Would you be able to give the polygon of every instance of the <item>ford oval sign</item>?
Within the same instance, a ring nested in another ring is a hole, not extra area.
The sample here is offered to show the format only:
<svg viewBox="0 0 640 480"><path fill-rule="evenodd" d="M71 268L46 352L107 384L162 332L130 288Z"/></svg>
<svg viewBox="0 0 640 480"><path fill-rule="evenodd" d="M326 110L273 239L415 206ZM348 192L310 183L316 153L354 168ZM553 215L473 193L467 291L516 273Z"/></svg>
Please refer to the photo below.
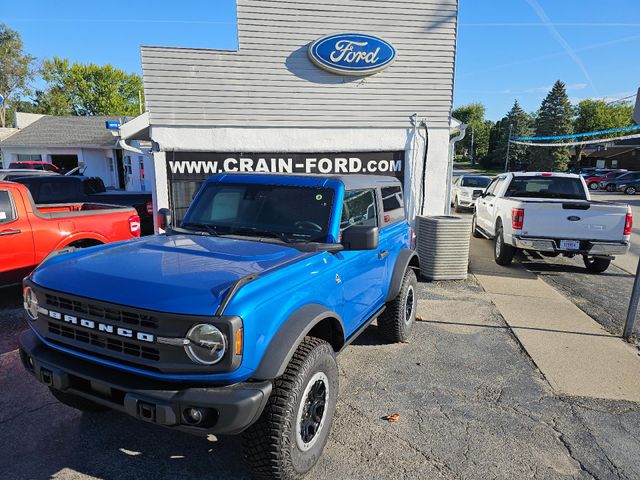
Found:
<svg viewBox="0 0 640 480"><path fill-rule="evenodd" d="M391 44L380 38L370 35L354 33L339 33L322 37L311 44L309 48L309 57L319 67L330 72L337 74L362 76L378 72L389 66L396 59L396 50Z"/></svg>

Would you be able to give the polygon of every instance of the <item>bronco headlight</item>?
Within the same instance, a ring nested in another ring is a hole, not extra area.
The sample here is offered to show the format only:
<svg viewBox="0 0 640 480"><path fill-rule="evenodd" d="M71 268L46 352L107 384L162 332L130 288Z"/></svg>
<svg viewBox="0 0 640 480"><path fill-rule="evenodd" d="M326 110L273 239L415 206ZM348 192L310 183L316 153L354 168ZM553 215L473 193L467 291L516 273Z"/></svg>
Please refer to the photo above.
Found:
<svg viewBox="0 0 640 480"><path fill-rule="evenodd" d="M23 294L24 303L23 304L26 311L31 320L37 320L38 308L38 302L35 293L31 287L25 287Z"/></svg>
<svg viewBox="0 0 640 480"><path fill-rule="evenodd" d="M190 359L196 363L207 365L213 365L220 361L223 357L227 347L227 342L223 333L216 327L210 324L197 324L188 331L186 338L187 342L184 347L186 352Z"/></svg>

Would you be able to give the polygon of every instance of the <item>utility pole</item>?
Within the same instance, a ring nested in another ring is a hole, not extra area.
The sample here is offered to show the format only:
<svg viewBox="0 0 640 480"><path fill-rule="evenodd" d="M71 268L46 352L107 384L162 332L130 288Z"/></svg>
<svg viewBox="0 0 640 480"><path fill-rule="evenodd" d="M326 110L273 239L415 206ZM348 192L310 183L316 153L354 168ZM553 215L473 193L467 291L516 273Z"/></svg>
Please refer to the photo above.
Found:
<svg viewBox="0 0 640 480"><path fill-rule="evenodd" d="M513 125L509 123L509 131L508 135L506 152L505 165L505 172L509 172L509 161L510 145L511 141L512 129Z"/></svg>
<svg viewBox="0 0 640 480"><path fill-rule="evenodd" d="M471 165L474 166L475 164L474 142L474 128L472 124L471 129L471 151L470 149L471 157Z"/></svg>
<svg viewBox="0 0 640 480"><path fill-rule="evenodd" d="M639 300L640 300L640 260L637 269L632 292L629 305L625 324L623 332L623 338L628 341L633 332L634 325L637 313Z"/></svg>

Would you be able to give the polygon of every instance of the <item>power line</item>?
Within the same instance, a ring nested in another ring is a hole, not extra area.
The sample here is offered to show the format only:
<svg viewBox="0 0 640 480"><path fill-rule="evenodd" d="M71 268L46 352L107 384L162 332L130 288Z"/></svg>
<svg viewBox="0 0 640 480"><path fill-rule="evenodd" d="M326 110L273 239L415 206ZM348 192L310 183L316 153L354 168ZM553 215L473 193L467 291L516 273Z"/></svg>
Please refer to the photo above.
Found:
<svg viewBox="0 0 640 480"><path fill-rule="evenodd" d="M554 143L538 143L526 141L510 140L508 142L514 144L531 146L540 147L564 147L605 143L615 141L631 139L640 138L640 134L632 134L634 135L621 136L617 137L600 139L583 141L576 142Z"/></svg>
<svg viewBox="0 0 640 480"><path fill-rule="evenodd" d="M579 138L623 132L640 130L640 125L631 126L611 129L598 131L574 134L567 135L528 137L524 136L512 137L511 140L524 141L553 140L559 140L566 139Z"/></svg>

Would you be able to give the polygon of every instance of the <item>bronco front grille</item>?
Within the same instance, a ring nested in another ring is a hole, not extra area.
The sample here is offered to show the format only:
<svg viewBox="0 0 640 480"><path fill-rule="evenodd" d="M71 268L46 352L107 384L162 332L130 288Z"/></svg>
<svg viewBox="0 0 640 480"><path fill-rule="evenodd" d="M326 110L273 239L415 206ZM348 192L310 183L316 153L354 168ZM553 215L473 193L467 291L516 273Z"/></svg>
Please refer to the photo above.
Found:
<svg viewBox="0 0 640 480"><path fill-rule="evenodd" d="M45 298L46 304L51 307L59 308L81 314L89 315L93 319L101 319L110 322L115 322L130 326L137 326L154 329L158 329L159 323L157 319L151 316L119 309L115 306L112 308L102 306L86 301L68 298L63 296L46 293Z"/></svg>
<svg viewBox="0 0 640 480"><path fill-rule="evenodd" d="M160 361L160 352L156 349L117 339L98 334L85 330L74 328L70 326L52 322L48 322L48 330L51 334L89 344L105 351L109 350L124 354L133 357L142 358L154 361Z"/></svg>
<svg viewBox="0 0 640 480"><path fill-rule="evenodd" d="M212 373L232 370L238 367L242 356L229 354L219 363L211 367L195 364L189 357L180 343L164 343L156 341L160 337L183 339L193 324L215 322L229 340L235 338L235 332L243 327L240 317L224 317L216 318L209 315L189 315L142 309L137 307L112 303L43 288L27 281L36 294L39 312L35 320L29 319L30 325L39 336L53 345L83 353L89 356L111 361L119 364L160 373Z"/></svg>

